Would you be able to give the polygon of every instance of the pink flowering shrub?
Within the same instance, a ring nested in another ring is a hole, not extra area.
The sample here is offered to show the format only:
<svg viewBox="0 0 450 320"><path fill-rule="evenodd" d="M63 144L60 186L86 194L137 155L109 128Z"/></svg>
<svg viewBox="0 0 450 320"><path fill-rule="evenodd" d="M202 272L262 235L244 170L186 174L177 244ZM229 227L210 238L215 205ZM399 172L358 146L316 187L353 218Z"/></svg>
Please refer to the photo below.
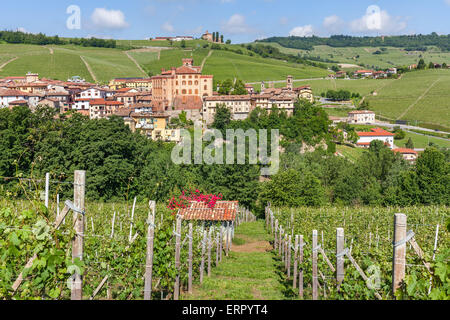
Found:
<svg viewBox="0 0 450 320"><path fill-rule="evenodd" d="M169 202L168 208L175 214L179 209L183 208L187 208L191 202L196 202L205 203L210 209L214 209L216 202L223 199L223 195L221 194L216 195L212 194L204 194L200 192L197 188L195 191L190 190L188 191L183 191L181 195L177 198L173 197Z"/></svg>

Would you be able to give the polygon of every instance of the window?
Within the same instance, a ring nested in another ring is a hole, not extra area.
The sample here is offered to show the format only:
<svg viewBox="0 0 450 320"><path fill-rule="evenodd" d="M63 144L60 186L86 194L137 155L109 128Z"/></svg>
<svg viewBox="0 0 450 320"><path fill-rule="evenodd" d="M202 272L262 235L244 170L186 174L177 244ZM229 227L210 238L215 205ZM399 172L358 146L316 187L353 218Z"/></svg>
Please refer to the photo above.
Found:
<svg viewBox="0 0 450 320"><path fill-rule="evenodd" d="M186 81L183 81L182 84L183 86L186 85Z"/></svg>
<svg viewBox="0 0 450 320"><path fill-rule="evenodd" d="M189 94L192 94L192 89L189 89Z"/></svg>
<svg viewBox="0 0 450 320"><path fill-rule="evenodd" d="M184 95L186 94L186 90L184 88L182 91L183 96Z"/></svg>
<svg viewBox="0 0 450 320"><path fill-rule="evenodd" d="M195 94L198 94L198 89L195 89Z"/></svg>
<svg viewBox="0 0 450 320"><path fill-rule="evenodd" d="M190 81L187 83L191 86L192 85L192 81Z"/></svg>
<svg viewBox="0 0 450 320"><path fill-rule="evenodd" d="M195 81L195 85L198 85L198 81Z"/></svg>
<svg viewBox="0 0 450 320"><path fill-rule="evenodd" d="M205 85L204 88L204 90L207 90L207 85Z"/></svg>

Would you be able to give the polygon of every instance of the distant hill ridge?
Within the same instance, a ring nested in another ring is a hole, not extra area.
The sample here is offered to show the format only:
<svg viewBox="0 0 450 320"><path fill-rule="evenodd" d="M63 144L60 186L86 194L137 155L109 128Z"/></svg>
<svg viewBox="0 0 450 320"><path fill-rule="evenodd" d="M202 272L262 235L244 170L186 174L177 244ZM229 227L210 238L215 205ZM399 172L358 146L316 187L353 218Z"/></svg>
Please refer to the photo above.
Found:
<svg viewBox="0 0 450 320"><path fill-rule="evenodd" d="M387 46L401 48L412 51L426 51L428 46L435 46L439 48L443 51L450 51L450 35L439 35L434 32L429 35L411 35L389 36L385 36L369 37L371 36L358 37L343 35L334 35L330 37L319 37L315 36L309 37L297 37L293 36L289 37L275 37L259 40L256 42L277 43L288 48L307 50L313 50L314 46L323 45L327 45L333 47L364 47L362 46L374 47Z"/></svg>

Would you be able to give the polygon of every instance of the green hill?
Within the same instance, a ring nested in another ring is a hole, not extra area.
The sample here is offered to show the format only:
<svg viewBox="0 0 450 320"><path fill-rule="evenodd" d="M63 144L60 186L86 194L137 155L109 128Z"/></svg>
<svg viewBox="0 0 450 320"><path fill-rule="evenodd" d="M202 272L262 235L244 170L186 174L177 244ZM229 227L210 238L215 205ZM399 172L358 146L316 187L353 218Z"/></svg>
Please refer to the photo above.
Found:
<svg viewBox="0 0 450 320"><path fill-rule="evenodd" d="M148 74L155 75L160 73L162 68L167 69L181 65L181 59L185 57L192 57L197 65L201 65L205 59L204 73L214 75L217 80L236 77L246 81L281 80L290 74L297 78L323 77L328 74L327 70L299 64L288 63L280 60L262 58L237 45L221 45L222 50L214 50L210 53L210 48L203 48L208 42L198 40L186 42L186 48L181 48L180 42L174 42L170 48L167 41L154 42L142 40L140 41L119 41L119 48L103 48L85 47L73 45L52 45L46 46L15 44L0 44L0 66L6 63L0 71L0 76L21 76L29 71L39 73L41 77L65 80L75 75L81 76L87 80L107 83L114 77L142 77ZM141 48L127 51L130 47L140 46ZM161 48L162 44L167 47Z"/></svg>

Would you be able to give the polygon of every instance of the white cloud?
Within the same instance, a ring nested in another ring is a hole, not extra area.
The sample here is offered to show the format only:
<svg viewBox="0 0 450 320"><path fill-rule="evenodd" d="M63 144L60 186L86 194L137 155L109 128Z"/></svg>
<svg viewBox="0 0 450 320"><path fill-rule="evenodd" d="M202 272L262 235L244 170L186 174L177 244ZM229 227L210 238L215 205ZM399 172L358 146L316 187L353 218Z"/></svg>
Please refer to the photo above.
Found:
<svg viewBox="0 0 450 320"><path fill-rule="evenodd" d="M336 34L336 33L341 31L345 25L345 23L341 18L336 15L332 15L325 18L323 22L323 25L326 30L332 33Z"/></svg>
<svg viewBox="0 0 450 320"><path fill-rule="evenodd" d="M162 30L168 32L174 32L175 29L174 29L173 25L169 22L168 21L164 23L161 27Z"/></svg>
<svg viewBox="0 0 450 320"><path fill-rule="evenodd" d="M254 33L254 30L249 26L247 24L244 16L239 14L233 14L235 15L231 16L229 20L222 24L222 30L227 33L232 34L245 34Z"/></svg>
<svg viewBox="0 0 450 320"><path fill-rule="evenodd" d="M300 26L296 27L290 31L289 35L292 36L305 37L309 37L313 36L314 32L313 27L312 25L307 25L303 26Z"/></svg>
<svg viewBox="0 0 450 320"><path fill-rule="evenodd" d="M118 10L108 10L104 8L96 8L91 16L91 20L95 26L99 28L114 29L123 29L129 27L129 24L125 21L125 16L122 11Z"/></svg>
<svg viewBox="0 0 450 320"><path fill-rule="evenodd" d="M393 17L389 15L387 11L383 10L369 12L369 11L362 17L351 22L350 23L350 27L351 31L358 33L377 32L381 32L387 34L394 34L404 30L407 26L407 22L401 17Z"/></svg>
<svg viewBox="0 0 450 320"><path fill-rule="evenodd" d="M17 28L17 31L25 33L29 33L24 27L21 27Z"/></svg>

